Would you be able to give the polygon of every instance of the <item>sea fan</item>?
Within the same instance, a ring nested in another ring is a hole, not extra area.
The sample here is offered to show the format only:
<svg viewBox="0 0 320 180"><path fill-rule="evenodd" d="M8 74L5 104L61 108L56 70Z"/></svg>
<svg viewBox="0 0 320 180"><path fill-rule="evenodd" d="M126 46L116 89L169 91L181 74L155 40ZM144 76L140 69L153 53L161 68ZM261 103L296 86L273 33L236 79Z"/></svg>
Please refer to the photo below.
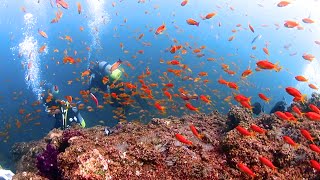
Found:
<svg viewBox="0 0 320 180"><path fill-rule="evenodd" d="M42 176L44 176L50 179L57 179L58 175L57 158L59 152L53 145L49 144L46 147L45 151L37 156L37 160L36 165Z"/></svg>

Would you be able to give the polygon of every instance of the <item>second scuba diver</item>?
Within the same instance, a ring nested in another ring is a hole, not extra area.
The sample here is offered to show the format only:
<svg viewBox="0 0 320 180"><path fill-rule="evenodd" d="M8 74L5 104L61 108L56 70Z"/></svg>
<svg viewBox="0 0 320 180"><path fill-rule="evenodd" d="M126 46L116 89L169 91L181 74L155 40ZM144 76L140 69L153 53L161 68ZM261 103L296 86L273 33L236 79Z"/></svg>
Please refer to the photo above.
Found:
<svg viewBox="0 0 320 180"><path fill-rule="evenodd" d="M119 60L112 64L110 64L105 61L97 62L93 66L89 68L90 72L90 78L88 90L90 91L90 96L95 102L98 107L98 103L99 104L98 100L91 90L93 88L97 88L104 92L109 93L111 98L111 106L116 107L124 107L128 108L126 100L130 99L136 91L136 87L130 88L130 91L124 91L124 84L128 84L122 81L122 77L123 71L119 69L123 61ZM148 108L146 101L139 96L140 95L135 95L134 98L137 103L144 109ZM125 94L130 95L127 97L117 97L121 94ZM130 84L133 86L135 85Z"/></svg>
<svg viewBox="0 0 320 180"><path fill-rule="evenodd" d="M49 89L47 93L43 98L44 105L46 109L45 110L49 115L54 117L55 119L55 123L54 128L58 128L65 129L73 125L74 124L79 124L83 129L86 125L84 118L81 115L78 109L77 108L77 104L72 102L71 96L66 96L67 100L67 101L58 99L59 89L56 85L52 87L51 91L51 93Z"/></svg>

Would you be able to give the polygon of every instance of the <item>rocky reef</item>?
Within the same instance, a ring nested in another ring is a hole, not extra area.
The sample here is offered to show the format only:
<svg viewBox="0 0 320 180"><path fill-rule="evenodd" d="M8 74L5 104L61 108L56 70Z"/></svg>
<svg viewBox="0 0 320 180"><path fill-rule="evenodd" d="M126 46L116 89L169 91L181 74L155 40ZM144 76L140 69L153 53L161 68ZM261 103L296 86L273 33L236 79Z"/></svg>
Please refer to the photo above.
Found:
<svg viewBox="0 0 320 180"><path fill-rule="evenodd" d="M16 144L13 150L17 164L17 173L13 179L131 179L259 179L320 179L320 174L316 164L311 165L310 160L320 161L319 152L311 149L309 144L320 145L320 122L309 120L303 116L297 118L297 121L288 121L280 119L273 114L263 114L254 118L249 110L234 105L226 116L213 112L209 114L200 114L186 115L180 118L176 117L169 117L160 119L154 118L146 125L132 122L115 126L111 134L107 135L103 126L99 126L83 129L77 127L64 131L54 129L43 139L36 142ZM307 130L314 139L309 140L301 133L301 129ZM290 144L283 139L284 135L294 139L295 144ZM194 125L201 136L195 136L194 132L190 129L190 125ZM260 133L251 129L253 124L263 129ZM183 135L189 143L178 140L177 134ZM240 132L238 126L250 132L248 133ZM312 98L310 102L314 103Z"/></svg>

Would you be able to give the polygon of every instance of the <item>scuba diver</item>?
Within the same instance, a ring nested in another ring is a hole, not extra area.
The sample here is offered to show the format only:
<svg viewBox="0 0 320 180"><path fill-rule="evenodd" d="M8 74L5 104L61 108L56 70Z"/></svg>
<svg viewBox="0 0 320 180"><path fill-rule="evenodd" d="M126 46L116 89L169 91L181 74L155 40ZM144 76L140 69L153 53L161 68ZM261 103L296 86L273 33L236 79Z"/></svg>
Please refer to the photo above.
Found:
<svg viewBox="0 0 320 180"><path fill-rule="evenodd" d="M271 109L270 114L275 113L277 111L285 112L286 111L286 107L287 103L286 104L285 99L283 96L283 100L276 103L274 107Z"/></svg>
<svg viewBox="0 0 320 180"><path fill-rule="evenodd" d="M69 103L73 100L71 96L66 96L67 100L67 101L57 99L58 93L59 95L59 90L58 86L54 85L50 94L50 90L43 98L44 105L46 109L44 110L49 114L47 115L52 116L56 119L55 123L54 128L58 128L65 129L69 127L74 124L79 124L83 129L86 125L85 121L81 115L77 107L77 103Z"/></svg>
<svg viewBox="0 0 320 180"><path fill-rule="evenodd" d="M89 85L88 89L90 93L91 98L95 101L97 107L99 103L97 98L95 96L91 91L92 88L97 88L105 92L107 91L109 94L114 93L119 93L119 91L120 87L115 88L111 88L109 87L113 84L118 84L117 81L121 78L122 74L122 72L119 68L122 62L123 61L119 60L112 65L104 61L98 62L93 66L89 67L90 75ZM113 106L120 106L118 102L113 99L112 98Z"/></svg>
<svg viewBox="0 0 320 180"><path fill-rule="evenodd" d="M112 95L118 95L122 93L128 94L129 96L133 95L136 91L136 87L132 88L131 87L129 91L124 92L124 84L121 78L122 77L122 73L123 71L119 69L122 63L122 62L119 58L119 60L112 64L107 63L106 61L96 62L93 66L89 68L90 72L90 76L89 85L88 89L91 97L98 107L99 102L97 98L95 96L91 91L92 88L97 88L104 92L106 92L110 94L111 100L111 106L116 107L121 107L125 106L126 108L130 108L126 105L126 100L130 97L124 98L115 97ZM146 100L142 99L139 95L135 96L132 97L134 97L136 102L140 104L140 105L143 109L148 108Z"/></svg>

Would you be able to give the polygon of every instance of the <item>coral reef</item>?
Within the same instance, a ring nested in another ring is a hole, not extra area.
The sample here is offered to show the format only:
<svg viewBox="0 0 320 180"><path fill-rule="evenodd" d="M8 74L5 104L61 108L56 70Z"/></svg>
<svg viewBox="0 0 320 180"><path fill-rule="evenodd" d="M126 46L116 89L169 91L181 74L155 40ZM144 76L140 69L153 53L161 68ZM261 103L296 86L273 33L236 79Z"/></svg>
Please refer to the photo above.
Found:
<svg viewBox="0 0 320 180"><path fill-rule="evenodd" d="M216 112L207 115L201 114L186 115L180 118L171 116L166 118L154 118L146 125L132 122L119 125L113 129L113 134L106 136L103 125L85 129L75 128L64 131L54 129L42 140L37 143L33 142L24 148L19 148L19 145L15 146L15 151L19 172L14 178L25 177L37 179L46 177L50 179L319 179L319 173L310 165L310 160L320 161L319 154L309 147L313 142L319 147L320 127L319 122L309 120L303 117L298 117L296 122L283 120L274 115L263 114L255 119L248 110L237 106L233 106L226 117ZM49 177L43 175L41 168L37 169L35 160L35 152L41 155L46 153L45 147L49 149L54 146L59 152L56 158L59 177ZM312 141L305 138L301 133L301 129L306 129L313 137ZM284 140L284 135L292 138L297 145L291 145ZM252 130L253 123L265 130L259 133ZM184 143L176 138L177 133L186 138L189 143ZM200 135L196 136L196 132L190 130L190 125L194 125ZM253 171L254 175L244 171L244 165ZM24 168L20 165L27 161L31 164ZM243 128L243 132L240 132L239 127ZM315 104L319 101L313 102L309 101ZM247 135L245 131L249 131Z"/></svg>

